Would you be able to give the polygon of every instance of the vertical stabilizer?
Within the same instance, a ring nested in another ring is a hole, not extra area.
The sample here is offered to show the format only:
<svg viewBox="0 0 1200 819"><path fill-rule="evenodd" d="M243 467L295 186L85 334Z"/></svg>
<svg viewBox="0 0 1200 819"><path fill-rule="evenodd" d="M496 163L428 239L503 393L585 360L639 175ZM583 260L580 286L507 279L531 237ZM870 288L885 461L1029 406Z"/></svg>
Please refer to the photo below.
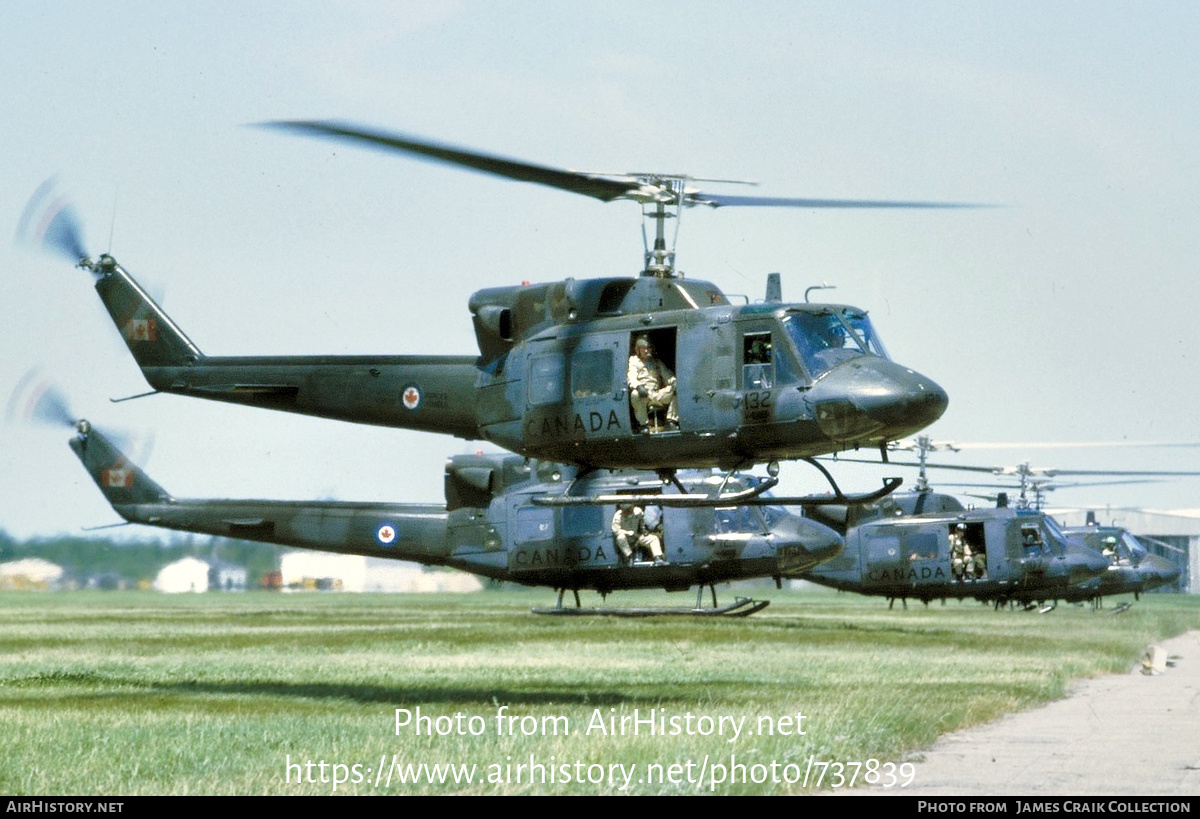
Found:
<svg viewBox="0 0 1200 819"><path fill-rule="evenodd" d="M93 269L100 275L95 287L139 367L186 366L204 358L202 353L130 275L108 255L101 257Z"/></svg>
<svg viewBox="0 0 1200 819"><path fill-rule="evenodd" d="M170 495L135 465L104 436L92 428L88 421L80 421L78 425L79 434L70 441L70 445L108 501L115 507L126 505L159 503L171 500Z"/></svg>

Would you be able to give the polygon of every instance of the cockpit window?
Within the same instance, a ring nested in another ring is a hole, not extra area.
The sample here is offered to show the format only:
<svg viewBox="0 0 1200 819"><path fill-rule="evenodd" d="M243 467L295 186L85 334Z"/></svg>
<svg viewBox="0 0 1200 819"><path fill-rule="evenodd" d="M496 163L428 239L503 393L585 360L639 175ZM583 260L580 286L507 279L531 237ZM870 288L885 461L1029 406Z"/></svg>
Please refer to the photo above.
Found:
<svg viewBox="0 0 1200 819"><path fill-rule="evenodd" d="M1124 546L1128 551L1128 555L1135 563L1138 562L1150 552L1148 550L1137 537L1126 531L1122 536L1122 542Z"/></svg>
<svg viewBox="0 0 1200 819"><path fill-rule="evenodd" d="M714 509L714 517L715 529L718 534L741 533L758 533L764 531L764 523L756 508L750 507L722 507Z"/></svg>
<svg viewBox="0 0 1200 819"><path fill-rule="evenodd" d="M1067 548L1067 538L1055 520L1048 516L1042 516L1041 521L1045 529L1048 536L1046 544L1050 554L1057 556L1066 554Z"/></svg>
<svg viewBox="0 0 1200 819"><path fill-rule="evenodd" d="M1102 538L1101 551L1104 556L1117 563L1137 565L1148 552L1146 548L1137 538L1127 531L1121 531Z"/></svg>
<svg viewBox="0 0 1200 819"><path fill-rule="evenodd" d="M843 362L862 355L872 355L884 358L888 356L866 312L852 308L843 308L839 314L829 310L819 313L791 313L782 322L801 360L814 379Z"/></svg>
<svg viewBox="0 0 1200 819"><path fill-rule="evenodd" d="M832 313L817 314L805 313L795 313L786 317L783 322L788 335L794 344L801 361L814 379L844 361L866 354L856 335Z"/></svg>
<svg viewBox="0 0 1200 819"><path fill-rule="evenodd" d="M870 320L865 312L853 309L847 309L843 311L842 317L858 336L869 353L884 358L889 358Z"/></svg>

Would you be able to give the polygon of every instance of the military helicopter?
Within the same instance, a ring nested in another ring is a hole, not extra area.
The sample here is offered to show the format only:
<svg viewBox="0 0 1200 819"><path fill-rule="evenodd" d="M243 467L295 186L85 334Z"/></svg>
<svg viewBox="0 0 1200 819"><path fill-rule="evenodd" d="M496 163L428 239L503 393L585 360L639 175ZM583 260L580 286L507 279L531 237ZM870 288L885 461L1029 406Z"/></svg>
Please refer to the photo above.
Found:
<svg viewBox="0 0 1200 819"><path fill-rule="evenodd" d="M1129 530L1113 525L1103 526L1098 523L1093 512L1089 512L1085 526L1063 528L1069 538L1080 540L1089 547L1101 553L1110 563L1105 573L1073 590L1073 594L1062 599L1072 602L1091 602L1094 608L1101 608L1104 597L1133 593L1135 600L1140 599L1140 593L1176 583L1181 573L1180 567L1167 558L1149 551L1146 542L1171 550L1177 550L1170 545L1132 534ZM1125 603L1117 611L1126 609L1132 604Z"/></svg>
<svg viewBox="0 0 1200 819"><path fill-rule="evenodd" d="M310 357L206 356L110 255L89 258L72 209L52 206L38 222L42 241L94 275L96 289L152 390L336 419L482 439L527 457L591 468L671 469L696 467L724 469L885 444L921 429L942 415L949 399L936 382L890 359L866 311L846 304L783 303L779 278L769 279L764 303L734 305L715 284L685 277L676 269L674 244L667 248L664 225L690 207L911 208L977 208L967 203L806 199L705 194L691 186L691 176L663 174L599 174L560 170L333 121L267 122L274 129L349 142L585 195L602 201L636 201L655 228L652 245L647 238L641 276L581 279L479 290L468 301L478 345L478 355ZM657 379L670 398L643 416L637 405L645 388L628 380L641 344L660 365Z"/></svg>
<svg viewBox="0 0 1200 819"><path fill-rule="evenodd" d="M840 557L812 571L806 579L836 588L896 599L914 598L924 601L953 597L995 602L997 608L1006 603L1039 604L1044 612L1053 608L1053 601L1097 601L1101 596L1135 593L1174 581L1179 572L1170 562L1131 547L1122 566L1120 553L1102 553L1103 540L1094 528L1065 528L1040 510L1040 498L1050 489L1049 478L1059 475L1162 477L1200 474L1194 472L1074 470L1039 469L1025 464L1011 468L928 463L929 451L959 451L958 445L937 443L921 435L914 442L895 442L892 451L911 450L917 452L917 462L889 461L889 466L916 467L920 472L913 491L865 504L815 506L806 513L845 534L847 547ZM1017 477L1020 495L1011 509L1006 491L993 495L997 508L966 509L957 498L931 489L926 470L930 468L956 469ZM1114 529L1108 532L1124 543L1137 542L1127 531Z"/></svg>
<svg viewBox="0 0 1200 819"><path fill-rule="evenodd" d="M1097 579L1108 569L1108 560L1095 551L1068 538L1053 518L1035 510L1009 507L1005 496L995 508L966 509L957 499L927 489L863 506L832 505L811 511L812 518L832 525L845 535L846 545L842 555L808 572L804 579L842 590L888 598L890 606L895 601L973 598L1000 607L1008 603L1038 604L1065 598L1072 589ZM838 518L847 522L837 527Z"/></svg>
<svg viewBox="0 0 1200 819"><path fill-rule="evenodd" d="M512 454L455 455L445 464L445 505L321 501L191 500L173 498L86 420L79 420L69 444L115 511L128 522L324 551L406 560L461 569L484 577L559 590L556 606L533 610L545 614L647 615L651 614L750 615L770 602L742 597L718 607L715 583L750 578L797 576L840 553L843 539L829 527L787 512L779 503L811 502L815 499L763 499L762 494L774 481L747 476L730 480L707 472L688 472L676 493L652 472L587 473L570 466L533 462ZM604 596L615 590L656 588L684 592L696 585L696 605L691 608L582 608L578 591L591 588ZM624 559L614 529L619 508L634 506L641 510L647 542L638 539ZM568 488L588 495L588 504L544 505L537 500L560 495ZM574 592L576 608L562 606L565 591ZM705 586L712 592L712 607L702 606Z"/></svg>

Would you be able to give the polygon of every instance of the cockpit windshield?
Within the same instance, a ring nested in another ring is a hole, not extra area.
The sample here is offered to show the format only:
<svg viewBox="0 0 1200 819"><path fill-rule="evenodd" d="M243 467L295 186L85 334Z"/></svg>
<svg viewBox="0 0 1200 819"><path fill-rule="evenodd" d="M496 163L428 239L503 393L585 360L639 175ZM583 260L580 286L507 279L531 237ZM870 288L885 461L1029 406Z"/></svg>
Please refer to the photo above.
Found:
<svg viewBox="0 0 1200 819"><path fill-rule="evenodd" d="M1127 531L1122 533L1122 542L1125 548L1128 552L1128 556L1135 565L1150 552L1138 538Z"/></svg>
<svg viewBox="0 0 1200 819"><path fill-rule="evenodd" d="M852 309L847 309L842 311L842 318L854 330L869 353L885 359L889 358L870 320L865 312Z"/></svg>
<svg viewBox="0 0 1200 819"><path fill-rule="evenodd" d="M801 361L814 379L843 362L862 355L887 356L869 319L865 313L854 309L843 309L840 314L830 311L815 313L796 312L785 316L783 323Z"/></svg>
<svg viewBox="0 0 1200 819"><path fill-rule="evenodd" d="M1101 550L1103 555L1119 563L1137 565L1148 552L1147 548L1136 537L1126 530L1121 530L1103 538L1101 542Z"/></svg>
<svg viewBox="0 0 1200 819"><path fill-rule="evenodd" d="M1049 537L1047 546L1050 550L1050 554L1057 555L1066 555L1068 539L1056 521L1048 515L1044 515L1041 519Z"/></svg>

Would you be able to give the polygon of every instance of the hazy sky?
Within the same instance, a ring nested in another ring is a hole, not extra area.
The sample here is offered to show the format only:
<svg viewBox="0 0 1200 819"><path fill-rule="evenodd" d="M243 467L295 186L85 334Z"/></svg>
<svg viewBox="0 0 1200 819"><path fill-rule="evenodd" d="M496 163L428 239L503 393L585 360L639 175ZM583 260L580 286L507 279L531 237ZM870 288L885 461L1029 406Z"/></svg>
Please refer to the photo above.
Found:
<svg viewBox="0 0 1200 819"><path fill-rule="evenodd" d="M26 201L53 174L84 217L89 251L111 251L207 354L474 353L467 299L477 288L560 278L636 274L641 264L639 209L246 125L279 118L341 118L555 166L614 172L647 170L759 181L762 195L981 201L1005 207L975 211L691 210L682 221L678 261L684 273L760 299L767 271L782 272L785 299L799 300L809 284L835 284L828 298L868 308L894 358L938 381L951 395L950 409L928 433L938 440L1036 442L1131 440L1200 441L1196 313L1200 305L1200 77L1194 66L1200 6L1185 2L400 2L13 2L0 3L1 155L0 220L14 235ZM452 438L353 425L168 396L109 403L147 389L82 271L26 247L0 241L6 280L0 313L0 398L7 399L31 368L68 390L75 412L103 426L152 435L148 472L176 496L439 500L445 456L478 446ZM66 445L70 432L0 418L0 527L22 537L116 521ZM959 463L1036 464L1065 468L1200 468L1200 449L1012 449L946 456ZM1182 482L1057 492L1056 503L1200 507L1200 479ZM819 491L810 469L792 465L784 472L791 491ZM848 490L878 485L845 469Z"/></svg>

